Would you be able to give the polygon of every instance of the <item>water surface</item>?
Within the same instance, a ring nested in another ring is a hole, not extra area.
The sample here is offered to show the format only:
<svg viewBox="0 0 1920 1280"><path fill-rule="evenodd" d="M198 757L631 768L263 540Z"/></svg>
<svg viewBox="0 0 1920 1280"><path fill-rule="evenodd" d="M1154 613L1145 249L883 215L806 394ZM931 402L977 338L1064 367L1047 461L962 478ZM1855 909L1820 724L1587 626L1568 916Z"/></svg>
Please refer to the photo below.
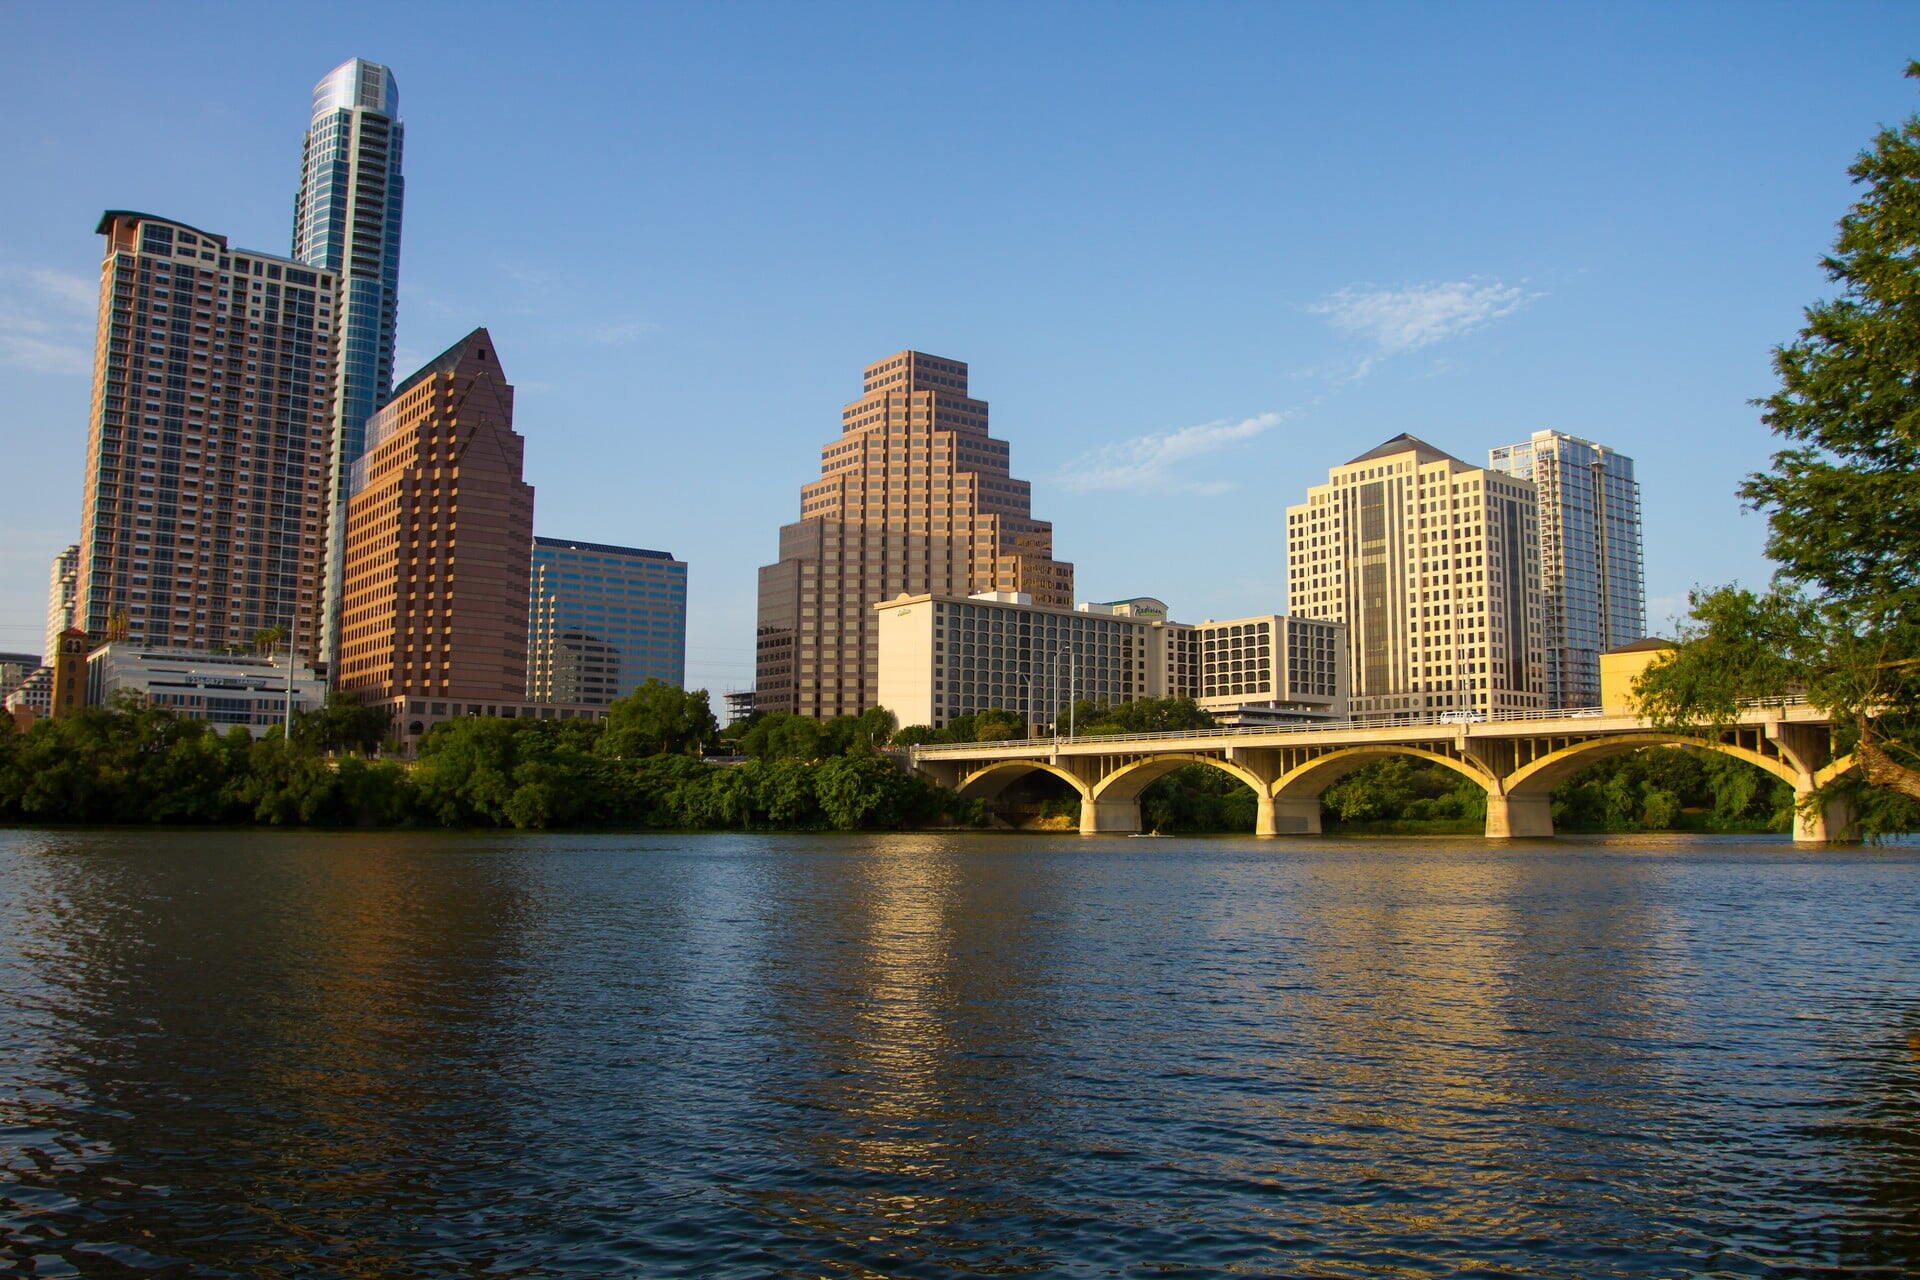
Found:
<svg viewBox="0 0 1920 1280"><path fill-rule="evenodd" d="M482 836L10 831L0 842L0 1266L28 1274L288 1277L535 1276L1904 1276L1920 1273L1920 853L1812 850L1756 839L1655 838L1494 844L1471 840L1146 840L992 836Z"/></svg>

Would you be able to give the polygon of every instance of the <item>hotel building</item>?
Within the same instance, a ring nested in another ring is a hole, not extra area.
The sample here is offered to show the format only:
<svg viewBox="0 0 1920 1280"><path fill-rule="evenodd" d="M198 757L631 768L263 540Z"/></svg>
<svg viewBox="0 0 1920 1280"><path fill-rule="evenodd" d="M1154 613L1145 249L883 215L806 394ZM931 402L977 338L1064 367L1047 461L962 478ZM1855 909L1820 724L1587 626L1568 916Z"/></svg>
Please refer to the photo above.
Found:
<svg viewBox="0 0 1920 1280"><path fill-rule="evenodd" d="M907 350L866 367L862 398L843 407L841 437L821 450L821 478L802 488L799 521L781 528L779 562L760 569L756 657L756 708L826 718L881 706L874 604L906 593L965 597L984 591L1023 593L1042 606L1068 606L1072 596L1072 565L1052 558L1051 525L1031 518L1030 485L1010 476L1008 445L988 435L988 405L970 396L966 364Z"/></svg>
<svg viewBox="0 0 1920 1280"><path fill-rule="evenodd" d="M336 683L369 703L386 703L404 712L408 697L478 705L522 702L527 684L527 630L534 491L522 479L524 441L512 428L513 398L487 331L478 328L402 383L369 426L366 451L355 465L348 507L341 646Z"/></svg>
<svg viewBox="0 0 1920 1280"><path fill-rule="evenodd" d="M536 536L533 542L526 697L537 701L604 706L650 679L682 687L685 669L686 565L666 552Z"/></svg>
<svg viewBox="0 0 1920 1280"><path fill-rule="evenodd" d="M996 707L1020 713L1038 733L1070 702L1083 699L1108 706L1145 697L1187 696L1217 715L1266 723L1344 718L1347 713L1344 631L1338 623L1301 620L1280 615L1189 624L1168 621L1164 602L1146 597L1067 609L1037 605L1021 593L988 593L967 597L923 595L898 598L873 606L879 653L879 701L903 723L941 727L954 717Z"/></svg>
<svg viewBox="0 0 1920 1280"><path fill-rule="evenodd" d="M1553 707L1592 707L1601 705L1599 655L1644 638L1646 622L1640 498L1633 461L1608 447L1555 431L1535 431L1528 441L1490 450L1490 468L1533 482L1536 489L1547 699Z"/></svg>
<svg viewBox="0 0 1920 1280"><path fill-rule="evenodd" d="M321 577L328 518L325 484L331 424L337 281L334 273L280 257L232 249L225 237L147 214L109 210L98 224L105 241L82 519L74 588L76 628L152 647L203 649L248 644L258 629L283 626L302 654L312 655L318 643Z"/></svg>
<svg viewBox="0 0 1920 1280"><path fill-rule="evenodd" d="M1546 702L1535 486L1529 481L1465 463L1414 437L1401 435L1332 470L1327 484L1310 488L1307 502L1288 508L1289 611L1294 617L1346 622L1354 714L1410 718L1452 713L1467 717L1544 708Z"/></svg>
<svg viewBox="0 0 1920 1280"><path fill-rule="evenodd" d="M398 277L404 185L401 171L403 128L397 117L398 91L390 69L356 58L339 65L315 86L309 125L303 140L301 178L295 201L292 257L329 271L339 282L337 329L339 343L333 390L334 427L328 461L329 502L337 509L346 504L352 465L363 452L367 423L387 397L393 381ZM323 652L327 663L335 659L335 633L343 558L344 521L334 521L328 547Z"/></svg>

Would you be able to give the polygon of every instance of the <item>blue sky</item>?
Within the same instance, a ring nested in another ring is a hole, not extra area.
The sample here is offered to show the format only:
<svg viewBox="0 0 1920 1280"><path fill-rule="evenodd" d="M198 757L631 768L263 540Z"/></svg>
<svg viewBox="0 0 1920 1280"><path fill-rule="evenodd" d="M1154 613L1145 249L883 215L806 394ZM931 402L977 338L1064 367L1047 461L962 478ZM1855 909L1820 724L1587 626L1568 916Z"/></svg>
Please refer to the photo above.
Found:
<svg viewBox="0 0 1920 1280"><path fill-rule="evenodd" d="M2 3L0 206L0 650L38 648L48 558L78 535L100 210L136 207L228 234L237 245L285 253L310 86L354 54L393 66L408 132L399 363L407 372L476 325L489 326L513 381L541 534L665 548L690 562L689 681L715 690L750 685L755 567L769 560L865 363L909 346L966 361L1062 558L1074 560L1082 599L1158 594L1185 620L1269 612L1284 604L1283 511L1334 465L1404 430L1471 460L1546 426L1601 440L1636 458L1644 493L1651 616L1663 623L1693 584L1764 579L1763 520L1740 510L1733 489L1774 447L1747 401L1772 389L1769 354L1827 287L1817 263L1851 194L1844 169L1875 131L1920 107L1902 66L1920 47L1920 6L1898 5L1007 4L91 6Z"/></svg>

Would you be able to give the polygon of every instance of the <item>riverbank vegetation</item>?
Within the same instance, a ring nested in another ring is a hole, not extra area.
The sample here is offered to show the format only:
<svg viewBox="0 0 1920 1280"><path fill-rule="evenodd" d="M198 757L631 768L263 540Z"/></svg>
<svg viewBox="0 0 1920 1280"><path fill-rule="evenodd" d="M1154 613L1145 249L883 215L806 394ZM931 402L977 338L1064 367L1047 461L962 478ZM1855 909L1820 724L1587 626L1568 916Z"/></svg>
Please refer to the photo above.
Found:
<svg viewBox="0 0 1920 1280"><path fill-rule="evenodd" d="M438 726L424 738L416 762L329 753L339 739L313 722L299 722L290 741L276 729L257 742L238 726L223 732L163 708L124 704L39 722L23 735L0 717L0 821L44 823L147 823L536 828L595 827L699 829L881 829L984 821L984 809L903 773L865 741L849 739L841 753L805 759L770 758L711 765L699 757L714 735L705 695L652 684L617 702L605 722L468 718ZM364 739L365 725L341 710L326 723L350 725Z"/></svg>

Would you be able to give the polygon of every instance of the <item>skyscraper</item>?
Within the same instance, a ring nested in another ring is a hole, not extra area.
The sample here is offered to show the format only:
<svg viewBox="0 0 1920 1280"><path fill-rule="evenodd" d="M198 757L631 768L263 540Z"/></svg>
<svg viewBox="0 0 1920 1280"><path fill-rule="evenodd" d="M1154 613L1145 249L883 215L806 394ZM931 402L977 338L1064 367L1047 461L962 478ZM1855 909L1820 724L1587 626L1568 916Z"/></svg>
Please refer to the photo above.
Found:
<svg viewBox="0 0 1920 1280"><path fill-rule="evenodd" d="M259 628L284 626L301 652L312 656L319 637L318 601L328 520L326 463L333 412L336 278L333 273L275 256L230 249L226 237L146 214L109 210L98 224L105 243L74 625L98 638L112 633L140 645L203 648L249 643Z"/></svg>
<svg viewBox="0 0 1920 1280"><path fill-rule="evenodd" d="M687 565L666 552L536 536L533 542L527 698L545 702L604 706L652 678L677 687L684 682Z"/></svg>
<svg viewBox="0 0 1920 1280"><path fill-rule="evenodd" d="M1472 466L1404 433L1331 470L1328 484L1310 488L1307 503L1288 507L1289 612L1295 617L1346 621L1354 714L1410 718L1455 712L1465 718L1545 706L1535 495L1532 482Z"/></svg>
<svg viewBox="0 0 1920 1280"><path fill-rule="evenodd" d="M1548 703L1556 707L1600 706L1598 655L1646 636L1640 497L1632 460L1602 445L1552 430L1535 431L1529 441L1490 450L1491 468L1532 481L1536 488Z"/></svg>
<svg viewBox="0 0 1920 1280"><path fill-rule="evenodd" d="M873 603L902 594L964 595L995 590L1027 593L1037 605L1071 606L1073 566L1052 558L1051 525L1031 518L1029 484L1010 477L1008 445L988 435L988 405L969 396L966 364L905 350L865 368L863 397L843 407L841 437L822 449L821 478L802 488L799 520L780 529L780 560L759 570L756 708L823 718L860 712L878 704L877 639L870 614Z"/></svg>
<svg viewBox="0 0 1920 1280"><path fill-rule="evenodd" d="M522 480L524 441L512 428L513 397L486 329L477 329L403 382L369 425L366 450L354 466L347 507L338 686L380 704L411 696L518 703L524 699L527 674L528 585L534 490Z"/></svg>
<svg viewBox="0 0 1920 1280"><path fill-rule="evenodd" d="M387 397L393 381L398 272L403 198L402 157L403 128L397 117L398 91L389 68L356 58L339 65L315 86L294 213L293 257L334 273L340 279L339 348L334 395L335 422L329 480L333 504L345 504L351 468L364 449L367 422ZM323 661L334 661L344 522L336 521L327 556L327 606L323 624Z"/></svg>

